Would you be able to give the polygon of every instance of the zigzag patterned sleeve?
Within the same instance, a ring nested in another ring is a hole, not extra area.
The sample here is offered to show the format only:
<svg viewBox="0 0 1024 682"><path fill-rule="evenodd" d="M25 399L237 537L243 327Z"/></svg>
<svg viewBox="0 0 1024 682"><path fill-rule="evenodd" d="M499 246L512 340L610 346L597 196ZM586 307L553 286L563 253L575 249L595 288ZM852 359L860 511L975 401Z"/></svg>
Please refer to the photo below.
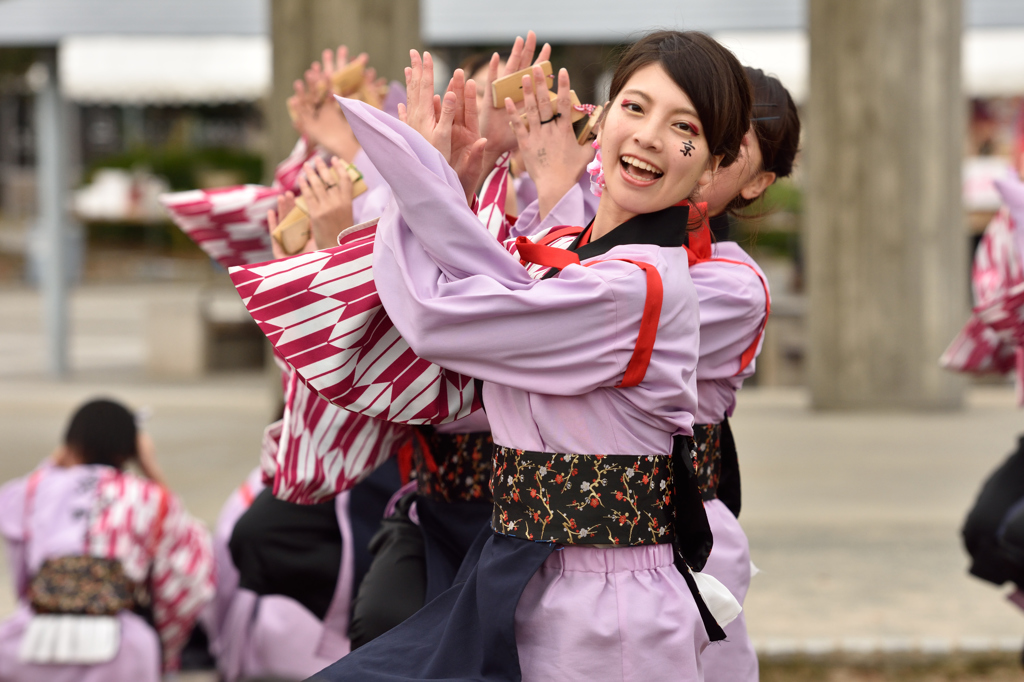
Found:
<svg viewBox="0 0 1024 682"><path fill-rule="evenodd" d="M180 656L195 623L204 606L213 598L215 582L213 552L210 534L202 523L190 516L175 497L167 492L168 506L153 558L151 578L154 620L162 647L164 672L177 670L180 664Z"/></svg>

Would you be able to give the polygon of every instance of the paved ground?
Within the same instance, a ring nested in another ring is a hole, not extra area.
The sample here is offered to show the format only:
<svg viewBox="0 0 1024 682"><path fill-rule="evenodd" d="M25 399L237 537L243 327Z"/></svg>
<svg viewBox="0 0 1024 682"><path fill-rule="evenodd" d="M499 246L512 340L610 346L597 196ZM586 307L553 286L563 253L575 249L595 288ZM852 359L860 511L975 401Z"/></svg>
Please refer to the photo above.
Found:
<svg viewBox="0 0 1024 682"><path fill-rule="evenodd" d="M751 539L753 558L762 571L754 580L747 603L748 623L759 650L778 661L797 652L918 650L939 653L951 650L1018 649L1024 641L1024 615L1005 600L1001 590L968 577L957 530L983 478L1010 451L1021 428L1021 416L1008 386L970 389L964 410L945 413L823 413L810 411L806 393L798 389L749 389L743 392L734 421L744 478L744 505L741 519ZM150 427L172 484L198 516L212 522L222 501L256 462L260 433L274 409L267 378L258 374L222 375L191 383L153 383L141 371L146 354L141 332L147 288L86 288L74 298L73 378L61 384L41 378L43 354L36 296L24 290L0 290L0 482L24 473L55 446L69 411L83 399L103 392L152 409ZM10 610L13 599L8 590L0 587L0 615ZM932 678L860 676L852 671L844 680ZM3 565L0 585L10 584ZM792 679L815 679L790 672Z"/></svg>

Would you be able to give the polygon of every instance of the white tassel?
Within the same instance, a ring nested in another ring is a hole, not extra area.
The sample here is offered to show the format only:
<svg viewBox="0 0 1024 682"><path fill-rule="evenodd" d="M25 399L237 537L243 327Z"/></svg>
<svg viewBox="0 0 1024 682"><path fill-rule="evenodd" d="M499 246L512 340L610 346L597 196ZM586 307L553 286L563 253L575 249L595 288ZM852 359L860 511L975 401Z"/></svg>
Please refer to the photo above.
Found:
<svg viewBox="0 0 1024 682"><path fill-rule="evenodd" d="M723 628L733 621L742 611L742 606L727 587L711 575L695 572L691 572L699 592L712 615L718 624Z"/></svg>

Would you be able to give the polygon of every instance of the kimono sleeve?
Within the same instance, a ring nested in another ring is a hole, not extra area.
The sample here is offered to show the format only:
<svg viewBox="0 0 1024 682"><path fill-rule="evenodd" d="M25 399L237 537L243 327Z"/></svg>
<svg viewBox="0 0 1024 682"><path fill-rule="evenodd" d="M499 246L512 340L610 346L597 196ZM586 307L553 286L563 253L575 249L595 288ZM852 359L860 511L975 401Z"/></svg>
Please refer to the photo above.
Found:
<svg viewBox="0 0 1024 682"><path fill-rule="evenodd" d="M741 357L757 339L764 325L767 311L766 289L753 264L746 263L745 255L741 252L726 260L714 260L698 263L691 267L690 274L698 295L700 312L700 350L697 373L698 380L726 378L737 375L741 370ZM746 369L752 372L752 362Z"/></svg>
<svg viewBox="0 0 1024 682"><path fill-rule="evenodd" d="M201 612L214 595L214 562L211 537L202 523L189 515L175 496L165 490L166 510L153 553L151 583L154 621L162 646L164 671L177 670L180 664L180 655Z"/></svg>

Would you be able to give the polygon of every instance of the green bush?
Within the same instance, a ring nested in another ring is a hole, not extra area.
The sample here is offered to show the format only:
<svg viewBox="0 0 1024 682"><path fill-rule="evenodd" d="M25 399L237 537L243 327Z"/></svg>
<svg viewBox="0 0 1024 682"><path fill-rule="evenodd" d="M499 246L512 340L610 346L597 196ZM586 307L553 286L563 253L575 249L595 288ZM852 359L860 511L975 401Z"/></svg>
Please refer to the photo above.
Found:
<svg viewBox="0 0 1024 682"><path fill-rule="evenodd" d="M244 183L258 183L262 180L263 158L256 153L223 148L159 150L140 148L101 159L91 164L85 175L83 184L88 184L97 170L101 168L119 168L123 169L144 168L167 179L173 191L194 189L200 186L199 174L208 169L235 171Z"/></svg>

